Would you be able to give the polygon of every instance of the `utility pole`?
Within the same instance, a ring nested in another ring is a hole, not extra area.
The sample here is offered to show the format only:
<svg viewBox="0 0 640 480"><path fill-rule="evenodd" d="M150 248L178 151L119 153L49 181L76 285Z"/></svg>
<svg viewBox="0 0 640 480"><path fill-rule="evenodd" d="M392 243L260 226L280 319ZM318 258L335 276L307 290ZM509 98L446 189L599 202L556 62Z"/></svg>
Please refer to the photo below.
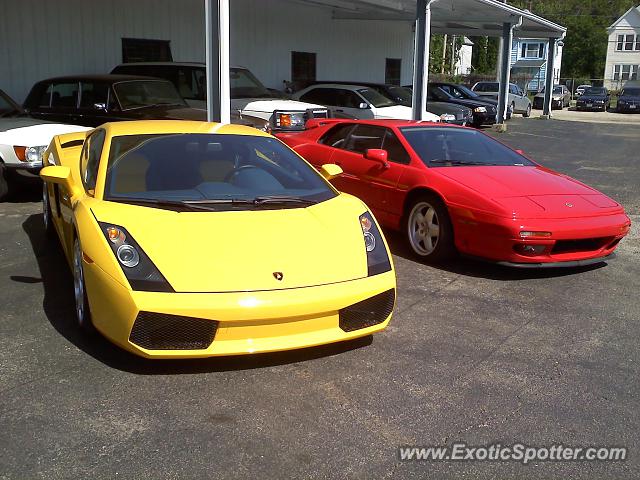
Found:
<svg viewBox="0 0 640 480"><path fill-rule="evenodd" d="M454 74L456 55L456 35L452 35L452 46L451 51L450 68L450 72L448 72L452 75Z"/></svg>
<svg viewBox="0 0 640 480"><path fill-rule="evenodd" d="M445 72L446 53L447 47L447 41L448 37L447 34L444 34L443 41L442 61L441 64L441 74L444 74Z"/></svg>

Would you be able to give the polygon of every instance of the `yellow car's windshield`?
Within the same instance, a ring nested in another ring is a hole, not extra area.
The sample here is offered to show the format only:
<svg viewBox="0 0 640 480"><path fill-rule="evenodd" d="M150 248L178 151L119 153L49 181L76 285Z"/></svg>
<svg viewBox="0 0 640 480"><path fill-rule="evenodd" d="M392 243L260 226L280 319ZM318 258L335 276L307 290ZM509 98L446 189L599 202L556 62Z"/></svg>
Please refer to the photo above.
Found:
<svg viewBox="0 0 640 480"><path fill-rule="evenodd" d="M261 205L298 205L315 203L332 198L336 195L318 173L278 140L269 137L240 135L202 134L156 134L152 135L135 135L114 137L111 142L104 195L105 200L126 202L155 203L162 207L178 202L200 207L209 204L222 208L227 204L237 208L252 208Z"/></svg>

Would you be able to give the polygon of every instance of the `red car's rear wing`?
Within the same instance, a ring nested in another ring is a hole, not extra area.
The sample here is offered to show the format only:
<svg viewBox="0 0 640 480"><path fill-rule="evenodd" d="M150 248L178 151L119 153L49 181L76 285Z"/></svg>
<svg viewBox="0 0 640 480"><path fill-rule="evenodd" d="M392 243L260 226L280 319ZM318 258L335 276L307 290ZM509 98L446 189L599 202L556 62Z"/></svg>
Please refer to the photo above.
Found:
<svg viewBox="0 0 640 480"><path fill-rule="evenodd" d="M308 120L305 124L305 129L307 130L327 125L349 121L351 120L346 119L328 118L315 118Z"/></svg>

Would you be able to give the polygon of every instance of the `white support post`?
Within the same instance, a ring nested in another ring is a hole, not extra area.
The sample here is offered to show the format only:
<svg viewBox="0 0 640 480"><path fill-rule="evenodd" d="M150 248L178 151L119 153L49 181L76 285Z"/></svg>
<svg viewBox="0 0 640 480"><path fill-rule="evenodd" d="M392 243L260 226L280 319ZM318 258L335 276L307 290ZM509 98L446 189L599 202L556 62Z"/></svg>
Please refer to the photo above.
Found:
<svg viewBox="0 0 640 480"><path fill-rule="evenodd" d="M500 71L498 104L497 121L498 124L504 124L507 114L509 93L510 73L510 68L511 48L513 37L513 24L504 22L502 39L503 43L502 54L500 60Z"/></svg>
<svg viewBox="0 0 640 480"><path fill-rule="evenodd" d="M206 40L206 66L207 88L207 121L212 122L230 123L230 77L229 73L230 61L230 52L229 0L205 0Z"/></svg>
<svg viewBox="0 0 640 480"><path fill-rule="evenodd" d="M554 70L555 66L554 64L555 56L556 38L549 38L547 57L547 62L545 76L545 88L542 118L550 118L552 115L552 97L554 82Z"/></svg>
<svg viewBox="0 0 640 480"><path fill-rule="evenodd" d="M435 0L417 0L415 37L414 60L413 83L412 112L412 118L415 120L423 120L426 116L429 61L429 57L431 26L431 3Z"/></svg>

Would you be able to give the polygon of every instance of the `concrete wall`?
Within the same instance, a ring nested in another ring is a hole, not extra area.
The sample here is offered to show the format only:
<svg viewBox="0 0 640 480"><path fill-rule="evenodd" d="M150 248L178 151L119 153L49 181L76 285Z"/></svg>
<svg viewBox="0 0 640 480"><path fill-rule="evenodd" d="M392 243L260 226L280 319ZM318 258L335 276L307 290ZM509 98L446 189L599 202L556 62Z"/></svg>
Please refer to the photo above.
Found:
<svg viewBox="0 0 640 480"><path fill-rule="evenodd" d="M32 85L38 80L53 76L86 73L105 73L122 61L121 42L122 37L170 40L174 61L204 61L204 0L0 0L0 87L21 103ZM231 0L231 62L250 68L268 87L283 88L282 80L290 80L291 51L315 52L317 56L317 79L384 81L386 58L402 58L402 83L411 82L413 39L412 22L332 20L330 9L311 6L285 0Z"/></svg>

